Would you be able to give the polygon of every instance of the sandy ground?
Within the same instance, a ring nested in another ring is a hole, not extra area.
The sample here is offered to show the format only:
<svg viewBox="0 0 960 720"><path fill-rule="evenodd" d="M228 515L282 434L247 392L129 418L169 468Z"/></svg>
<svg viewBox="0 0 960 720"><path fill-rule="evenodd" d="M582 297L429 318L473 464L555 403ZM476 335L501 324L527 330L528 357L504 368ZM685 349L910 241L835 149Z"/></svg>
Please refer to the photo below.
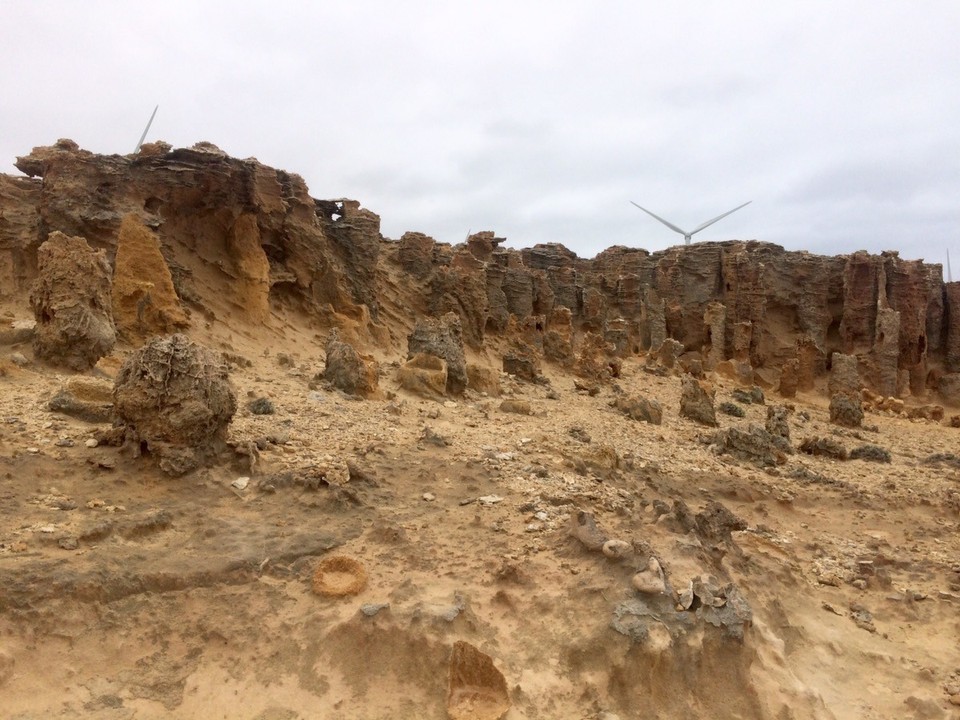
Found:
<svg viewBox="0 0 960 720"><path fill-rule="evenodd" d="M793 454L779 467L766 469L713 452L703 438L712 431L679 416L679 379L646 373L639 360L627 361L621 378L594 396L575 390L572 378L548 369L549 384L526 384L503 375L503 396L528 401L532 415L501 412L501 399L471 393L443 403L408 395L396 388L391 365L382 366L383 401L358 401L309 382L324 363L311 331L288 327L268 341L233 332L210 333L206 341L251 361L231 374L241 407L229 432L233 441L264 446L252 470L243 458L178 479L166 477L145 457L107 446L87 447L100 427L48 411L45 404L67 378L32 361L22 368L5 361L0 390L0 716L7 718L445 718L451 648L462 639L489 655L506 680L511 706L505 718L958 718L960 686L960 429L870 412L861 431L831 427L823 397L797 398L790 420L793 444L810 435L831 436L848 447L876 443L892 453L890 464ZM641 598L630 579L654 554L675 591L703 573L735 585L753 610L742 640L700 620L673 624L675 594L651 603L642 639L616 630L614 621ZM726 543L712 544L658 509L680 500L696 513L714 500L745 521ZM330 598L310 590L316 563L335 553L361 562L368 580L360 594ZM571 516L590 511L607 536L631 542L629 557L612 561L570 537ZM632 421L610 406L617 390L657 398L665 409L661 426ZM719 414L721 427L764 422L767 407L751 403L743 420ZM252 415L245 402L264 395L275 403L275 415ZM718 379L717 400L728 400L734 384ZM123 357L120 353L99 366L108 378ZM244 490L230 485L240 477L250 478Z"/></svg>

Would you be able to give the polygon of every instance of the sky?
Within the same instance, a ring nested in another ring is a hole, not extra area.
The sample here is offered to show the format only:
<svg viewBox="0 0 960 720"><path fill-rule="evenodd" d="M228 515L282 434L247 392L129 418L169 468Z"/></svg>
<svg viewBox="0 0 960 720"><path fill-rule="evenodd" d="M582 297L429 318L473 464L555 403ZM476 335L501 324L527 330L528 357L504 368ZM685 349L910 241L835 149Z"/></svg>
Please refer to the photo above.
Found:
<svg viewBox="0 0 960 720"><path fill-rule="evenodd" d="M93 152L130 154L155 105L160 107L148 137L182 147L209 140L235 157L248 157L303 176L315 198L354 198L381 216L381 233L395 239L412 229L449 243L462 242L470 231L492 230L514 248L558 241L586 258L614 244L660 251L684 239L631 205L634 201L687 230L749 200L753 203L694 236L695 240L757 239L819 254L896 250L905 258L944 263L949 248L956 280L960 278L960 6L956 0L856 0L644 2L486 0L482 3L353 0L338 2L167 1L152 3L6 0L0 4L0 172L16 174L14 157L67 136Z"/></svg>

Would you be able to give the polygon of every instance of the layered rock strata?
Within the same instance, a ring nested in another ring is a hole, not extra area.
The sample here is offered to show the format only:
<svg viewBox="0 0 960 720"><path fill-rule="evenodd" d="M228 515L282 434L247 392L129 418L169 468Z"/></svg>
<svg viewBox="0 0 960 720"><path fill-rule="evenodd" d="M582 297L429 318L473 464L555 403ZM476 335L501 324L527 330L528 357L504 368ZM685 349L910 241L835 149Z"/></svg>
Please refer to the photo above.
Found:
<svg viewBox="0 0 960 720"><path fill-rule="evenodd" d="M351 199L314 200L301 177L248 160L233 159L208 142L178 150L157 142L135 155L95 155L65 139L18 159L17 167L33 179L0 176L0 297L21 294L37 276L37 247L54 231L82 237L114 262L122 219L131 214L154 232L181 302L240 309L267 323L271 308L291 303L314 315L322 326L357 326L362 340L402 353L401 340L384 331L385 319L400 317L410 327L418 316L454 313L461 318L463 342L474 350L515 336L550 360L569 365L575 359L586 332L601 338L620 356L659 349L667 339L677 341L686 353L699 353L707 371L729 361L740 379L755 372L775 385L783 366L791 370L784 389L810 391L829 370L829 358L836 352L857 357L863 384L885 395L924 396L946 392L953 403L960 365L960 283L944 283L940 265L901 259L896 252L822 257L756 241L706 242L654 252L615 246L588 260L555 243L516 251L491 232L476 233L452 248L414 231L395 242L381 236L379 217ZM388 273L401 275L394 294L383 291Z"/></svg>

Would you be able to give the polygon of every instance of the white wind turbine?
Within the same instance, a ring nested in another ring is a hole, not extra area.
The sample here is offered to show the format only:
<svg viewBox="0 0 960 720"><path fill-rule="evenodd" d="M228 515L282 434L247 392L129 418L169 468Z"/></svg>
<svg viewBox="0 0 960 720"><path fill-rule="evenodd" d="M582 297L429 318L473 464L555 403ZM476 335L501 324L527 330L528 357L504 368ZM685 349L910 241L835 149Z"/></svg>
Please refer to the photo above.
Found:
<svg viewBox="0 0 960 720"><path fill-rule="evenodd" d="M751 203L751 200L700 225L690 232L684 230L644 208L632 201L629 201L635 206L654 218L668 227L684 236L685 244L689 245L693 235Z"/></svg>

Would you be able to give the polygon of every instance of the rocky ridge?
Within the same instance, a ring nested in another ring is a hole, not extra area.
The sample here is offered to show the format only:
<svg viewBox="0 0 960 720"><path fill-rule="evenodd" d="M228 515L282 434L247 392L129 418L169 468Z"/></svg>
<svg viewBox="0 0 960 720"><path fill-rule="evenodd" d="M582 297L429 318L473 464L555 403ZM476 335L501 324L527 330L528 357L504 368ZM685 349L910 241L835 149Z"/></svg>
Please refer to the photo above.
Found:
<svg viewBox="0 0 960 720"><path fill-rule="evenodd" d="M471 348L505 347L517 339L555 363L571 364L578 350L599 340L611 356L626 357L658 349L667 340L677 341L680 354L696 353L705 368L775 388L780 382L809 391L829 372L834 352L855 356L865 386L886 397L913 397L960 405L960 283L944 283L941 265L901 259L896 252L824 257L756 241L701 243L655 252L615 246L588 260L555 243L513 251L491 232L473 233L464 244L449 246L412 231L395 241L381 236L378 216L353 200L315 200L301 177L248 160L233 159L208 142L177 150L162 142L145 145L137 155L95 155L63 139L17 159L17 167L32 179L0 175L0 298L23 292L37 277L38 248L53 231L81 237L113 261L118 251L124 218L131 216L154 232L182 304L202 308L208 321L239 310L265 321L272 307L295 307L308 311L322 327L345 327L356 341L387 354L403 353L403 339L417 317L455 312L461 319L463 340ZM388 288L387 265L399 267L404 280Z"/></svg>

